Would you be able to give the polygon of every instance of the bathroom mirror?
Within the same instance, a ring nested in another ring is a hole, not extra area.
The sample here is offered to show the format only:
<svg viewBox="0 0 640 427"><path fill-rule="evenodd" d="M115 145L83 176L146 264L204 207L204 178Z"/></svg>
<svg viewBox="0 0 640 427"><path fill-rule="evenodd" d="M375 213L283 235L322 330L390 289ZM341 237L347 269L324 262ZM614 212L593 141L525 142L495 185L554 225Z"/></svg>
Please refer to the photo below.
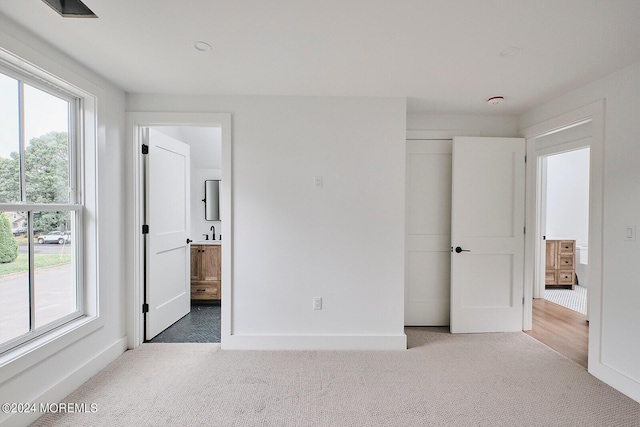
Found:
<svg viewBox="0 0 640 427"><path fill-rule="evenodd" d="M219 204L219 180L205 180L205 197L202 202L205 202L205 220L212 221L220 221Z"/></svg>

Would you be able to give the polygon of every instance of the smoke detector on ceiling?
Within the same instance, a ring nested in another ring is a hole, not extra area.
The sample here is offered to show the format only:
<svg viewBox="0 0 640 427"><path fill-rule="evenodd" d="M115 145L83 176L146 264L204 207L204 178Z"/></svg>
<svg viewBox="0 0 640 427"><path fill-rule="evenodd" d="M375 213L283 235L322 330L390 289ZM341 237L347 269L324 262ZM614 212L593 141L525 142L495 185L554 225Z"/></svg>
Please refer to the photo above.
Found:
<svg viewBox="0 0 640 427"><path fill-rule="evenodd" d="M199 51L202 52L210 51L212 48L213 47L209 44L205 42L201 41L196 41L194 44L194 48Z"/></svg>
<svg viewBox="0 0 640 427"><path fill-rule="evenodd" d="M504 101L504 97L502 96L495 96L488 99L487 98L487 103L490 105L496 105L500 104Z"/></svg>

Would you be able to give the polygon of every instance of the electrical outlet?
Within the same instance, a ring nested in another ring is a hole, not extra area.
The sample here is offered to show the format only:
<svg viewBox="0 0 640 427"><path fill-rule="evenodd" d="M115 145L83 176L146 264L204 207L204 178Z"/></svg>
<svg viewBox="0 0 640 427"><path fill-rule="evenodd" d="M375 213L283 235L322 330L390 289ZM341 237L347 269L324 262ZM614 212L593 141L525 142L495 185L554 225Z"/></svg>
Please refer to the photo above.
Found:
<svg viewBox="0 0 640 427"><path fill-rule="evenodd" d="M313 309L316 310L322 310L322 298L320 297L314 297L313 300Z"/></svg>
<svg viewBox="0 0 640 427"><path fill-rule="evenodd" d="M323 177L321 176L314 176L314 189L321 189L323 186Z"/></svg>

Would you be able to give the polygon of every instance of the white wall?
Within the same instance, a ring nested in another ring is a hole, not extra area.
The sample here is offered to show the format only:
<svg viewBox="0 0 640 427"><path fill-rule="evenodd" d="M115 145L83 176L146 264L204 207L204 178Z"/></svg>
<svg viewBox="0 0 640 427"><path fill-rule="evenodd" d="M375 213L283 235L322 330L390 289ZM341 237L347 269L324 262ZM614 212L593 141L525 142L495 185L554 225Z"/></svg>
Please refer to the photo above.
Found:
<svg viewBox="0 0 640 427"><path fill-rule="evenodd" d="M640 224L640 170L637 165L640 154L640 82L640 62L628 67L532 110L523 115L520 120L522 128L556 117L601 99L605 99L604 171L603 252L601 335L600 348L590 352L590 358L597 359L595 375L624 392L640 402L640 338L637 328L640 323L640 288L637 284L637 279L640 275L640 241L625 241L625 226ZM590 278L590 292L595 282Z"/></svg>
<svg viewBox="0 0 640 427"><path fill-rule="evenodd" d="M204 197L204 180L222 180L222 172L221 128L205 128L183 127L182 132L184 140L191 145L192 172L191 193L192 204L191 215L191 225L194 242L203 239L206 232L211 240L211 226L215 227L217 241L221 233L221 221L205 221L205 204L201 201Z"/></svg>
<svg viewBox="0 0 640 427"><path fill-rule="evenodd" d="M233 262L232 335L226 346L262 348L404 348L403 311L405 128L405 99L379 98L253 97L133 95L127 97L127 111L228 112L232 114L233 176ZM312 311L312 297L323 297L323 310ZM313 184L315 175L323 176L324 188L315 191Z"/></svg>
<svg viewBox="0 0 640 427"><path fill-rule="evenodd" d="M125 233L124 222L124 144L125 94L97 75L0 15L0 47L81 88L87 82L100 88L103 95L98 100L98 213L99 293L102 311L100 315L104 320L104 326L36 364L25 363L27 367L0 384L0 402L58 402L120 354L126 348L124 315L124 246L122 237ZM9 425L24 425L34 420L34 414L23 414L10 417L0 413L0 422ZM2 366L5 374L10 367Z"/></svg>
<svg viewBox="0 0 640 427"><path fill-rule="evenodd" d="M221 229L221 221L211 221L205 220L205 204L202 200L205 192L204 185L205 180L222 180L222 169L198 168L192 168L191 177L191 198L192 202L191 217L192 241L206 240L203 234L207 234L209 239L212 239L212 233L211 226L215 226L215 239L220 241Z"/></svg>
<svg viewBox="0 0 640 427"><path fill-rule="evenodd" d="M589 206L589 148L582 149L553 155L547 157L547 192L546 233L547 239L559 240L563 239L576 240L576 246L588 246Z"/></svg>
<svg viewBox="0 0 640 427"><path fill-rule="evenodd" d="M457 131L464 134L455 136L479 136L502 137L520 137L517 116L495 115L448 115L411 113L407 115L407 130L414 130L445 131Z"/></svg>

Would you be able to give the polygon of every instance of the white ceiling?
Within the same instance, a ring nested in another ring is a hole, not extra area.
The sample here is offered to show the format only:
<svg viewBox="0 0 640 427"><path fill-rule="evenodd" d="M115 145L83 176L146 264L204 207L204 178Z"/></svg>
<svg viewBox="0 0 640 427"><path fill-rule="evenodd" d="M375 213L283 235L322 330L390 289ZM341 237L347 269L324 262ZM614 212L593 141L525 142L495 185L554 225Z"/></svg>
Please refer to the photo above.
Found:
<svg viewBox="0 0 640 427"><path fill-rule="evenodd" d="M1 0L0 11L131 93L348 96L382 96L407 97L409 111L450 114L517 114L640 59L640 0L232 0L83 0L100 17L96 19L63 19L40 0ZM214 50L202 54L192 47L197 39L210 43ZM485 104L486 98L497 95L505 96L506 102L494 108ZM500 52L515 45L522 50L516 56L502 57Z"/></svg>

